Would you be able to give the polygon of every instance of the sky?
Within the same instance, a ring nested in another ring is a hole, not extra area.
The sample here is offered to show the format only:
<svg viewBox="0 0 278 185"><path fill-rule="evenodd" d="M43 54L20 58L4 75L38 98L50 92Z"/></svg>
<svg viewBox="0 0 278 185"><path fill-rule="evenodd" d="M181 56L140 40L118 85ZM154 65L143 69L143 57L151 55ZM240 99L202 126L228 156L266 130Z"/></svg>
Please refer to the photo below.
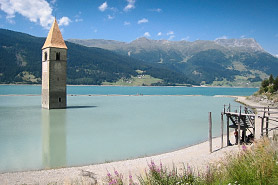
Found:
<svg viewBox="0 0 278 185"><path fill-rule="evenodd" d="M57 20L62 33L65 40L74 38L81 39L103 39L130 42L136 39L144 36L150 39L158 40L162 39L176 41L184 40L192 42L196 40L214 40L220 38L226 39L237 38L253 38L268 52L278 57L278 0L0 0L0 28L27 33L31 35L42 37L46 37L55 16Z"/></svg>

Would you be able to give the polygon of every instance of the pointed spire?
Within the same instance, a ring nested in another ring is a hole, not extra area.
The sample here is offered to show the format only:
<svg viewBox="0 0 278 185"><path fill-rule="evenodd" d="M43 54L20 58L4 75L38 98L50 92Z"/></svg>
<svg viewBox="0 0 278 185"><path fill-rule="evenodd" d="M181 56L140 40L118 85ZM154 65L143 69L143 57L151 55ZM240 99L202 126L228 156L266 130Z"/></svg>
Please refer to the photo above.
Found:
<svg viewBox="0 0 278 185"><path fill-rule="evenodd" d="M56 20L56 17L49 32L45 42L42 48L43 49L48 48L46 47L51 47L67 49L67 47L64 41Z"/></svg>

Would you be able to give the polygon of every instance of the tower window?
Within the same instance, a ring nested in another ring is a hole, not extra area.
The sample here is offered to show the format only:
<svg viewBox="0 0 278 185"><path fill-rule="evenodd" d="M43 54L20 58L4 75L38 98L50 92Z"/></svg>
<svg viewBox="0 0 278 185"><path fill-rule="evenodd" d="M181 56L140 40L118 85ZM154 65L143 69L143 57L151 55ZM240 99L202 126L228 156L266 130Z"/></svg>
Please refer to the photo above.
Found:
<svg viewBox="0 0 278 185"><path fill-rule="evenodd" d="M59 103L61 103L61 97L59 97L58 100Z"/></svg>
<svg viewBox="0 0 278 185"><path fill-rule="evenodd" d="M60 52L57 52L56 55L56 60L60 60Z"/></svg>
<svg viewBox="0 0 278 185"><path fill-rule="evenodd" d="M46 62L47 58L47 52L45 52L44 55L44 59Z"/></svg>

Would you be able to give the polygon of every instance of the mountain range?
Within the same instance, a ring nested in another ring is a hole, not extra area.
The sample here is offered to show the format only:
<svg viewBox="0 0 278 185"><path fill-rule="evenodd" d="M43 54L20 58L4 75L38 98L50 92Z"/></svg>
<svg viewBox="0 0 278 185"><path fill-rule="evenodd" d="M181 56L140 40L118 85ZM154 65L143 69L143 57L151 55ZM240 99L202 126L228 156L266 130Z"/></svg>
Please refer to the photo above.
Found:
<svg viewBox="0 0 278 185"><path fill-rule="evenodd" d="M120 80L131 82L132 77L142 77L143 75L148 77L148 83L145 85L163 85L186 84L196 84L195 82L182 74L166 68L162 66L157 66L126 56L121 55L104 49L92 47L87 47L69 42L65 42L68 48L67 71L67 84L87 84L91 85L112 84ZM24 33L16 32L10 30L0 29L0 83L32 83L30 84L41 83L41 49L46 38L35 37ZM143 83L138 85L144 85L144 81Z"/></svg>
<svg viewBox="0 0 278 185"><path fill-rule="evenodd" d="M278 75L278 59L264 50L253 38L231 39L218 39L214 41L210 41L198 40L193 42L183 41L153 40L143 37L135 40L129 43L110 40L94 39L85 40L77 39L69 39L68 41L89 47L97 47L110 50L119 54L127 56L153 64L157 66L163 66L167 68L183 74L195 80L196 83L201 84L226 85L239 86L248 86L253 85L257 86L260 81L271 74Z"/></svg>
<svg viewBox="0 0 278 185"><path fill-rule="evenodd" d="M69 39L66 43L68 50L68 69L67 67L68 84L84 84L99 85L103 84L134 85L213 85L238 86L259 86L260 81L266 78L271 74L278 76L278 59L265 51L254 39L220 39L213 41L206 41L198 40L193 42L183 41L153 40L143 37L128 43L110 40L94 39L87 40L73 39ZM4 29L0 29L0 83L41 83L41 48L46 38L35 37L27 34Z"/></svg>

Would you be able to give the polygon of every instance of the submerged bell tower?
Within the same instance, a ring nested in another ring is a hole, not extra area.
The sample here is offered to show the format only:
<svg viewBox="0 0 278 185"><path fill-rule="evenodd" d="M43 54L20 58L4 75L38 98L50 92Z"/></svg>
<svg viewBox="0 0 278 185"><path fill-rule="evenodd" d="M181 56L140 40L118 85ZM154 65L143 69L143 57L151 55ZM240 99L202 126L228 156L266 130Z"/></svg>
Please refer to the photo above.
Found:
<svg viewBox="0 0 278 185"><path fill-rule="evenodd" d="M66 108L67 104L66 82L67 74L66 75L67 67L67 47L64 41L57 22L55 17L55 19L49 32L45 42L42 48L42 107L48 109L57 109Z"/></svg>

